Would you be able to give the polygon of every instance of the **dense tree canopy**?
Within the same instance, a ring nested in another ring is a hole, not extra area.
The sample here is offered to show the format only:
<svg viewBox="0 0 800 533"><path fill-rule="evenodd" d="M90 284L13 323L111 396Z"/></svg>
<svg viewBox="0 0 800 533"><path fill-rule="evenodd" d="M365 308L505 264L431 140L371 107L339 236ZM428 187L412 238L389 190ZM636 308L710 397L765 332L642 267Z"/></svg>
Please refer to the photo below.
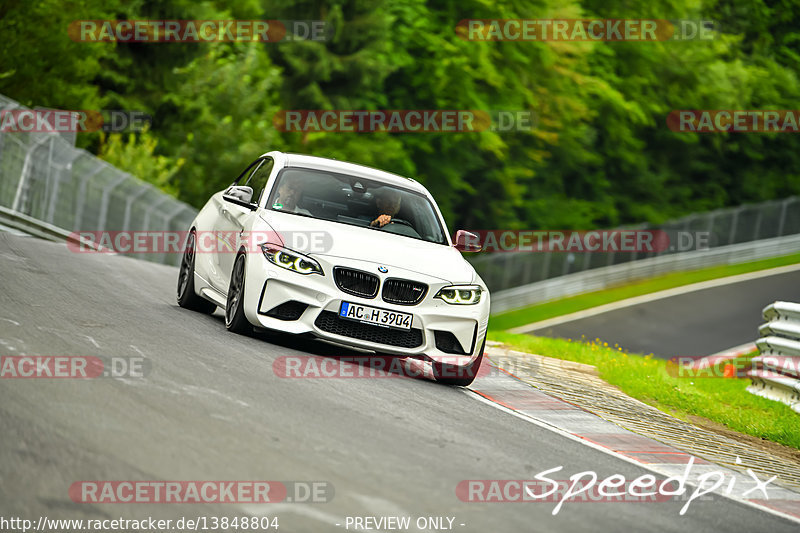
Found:
<svg viewBox="0 0 800 533"><path fill-rule="evenodd" d="M26 105L68 109L124 109L144 111L154 117L150 130L134 135L80 134L78 144L197 206L228 183L260 152L278 149L350 160L417 178L433 192L452 228L582 228L664 220L687 213L800 193L800 135L796 133L691 133L671 131L665 120L672 109L794 109L800 101L800 33L794 23L800 16L798 0L453 0L202 0L5 0L0 9L0 92ZM238 19L325 20L326 41L175 43L74 42L67 33L70 22L80 19ZM272 122L277 111L294 109L390 110L403 109L532 110L537 118L532 130L432 133L280 132ZM459 20L512 18L704 19L714 21L713 39L651 42L468 41L456 32Z"/></svg>

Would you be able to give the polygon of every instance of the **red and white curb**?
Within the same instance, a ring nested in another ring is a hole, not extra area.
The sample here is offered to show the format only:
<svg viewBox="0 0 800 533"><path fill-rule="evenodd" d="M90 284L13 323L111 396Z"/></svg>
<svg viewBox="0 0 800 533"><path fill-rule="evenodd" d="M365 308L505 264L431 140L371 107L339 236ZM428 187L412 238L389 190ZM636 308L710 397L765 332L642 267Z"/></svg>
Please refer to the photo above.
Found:
<svg viewBox="0 0 800 533"><path fill-rule="evenodd" d="M478 377L466 393L497 408L513 414L527 421L593 448L667 477L682 475L691 458L695 458L686 484L699 486L698 477L711 472L723 472L727 479L737 479L733 488L724 485L713 493L785 518L800 523L800 494L774 484L769 484L766 489L769 498L764 498L762 490L758 489L756 481L749 476L690 454L671 446L628 430L586 411L575 405L544 393L497 367L488 375ZM487 360L484 364L493 364Z"/></svg>

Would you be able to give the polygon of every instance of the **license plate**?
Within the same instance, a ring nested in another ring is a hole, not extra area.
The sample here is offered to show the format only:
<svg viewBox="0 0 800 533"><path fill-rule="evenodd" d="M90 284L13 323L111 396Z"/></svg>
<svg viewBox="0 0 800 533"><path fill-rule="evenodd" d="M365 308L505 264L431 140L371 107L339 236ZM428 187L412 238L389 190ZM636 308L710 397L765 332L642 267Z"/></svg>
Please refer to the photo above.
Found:
<svg viewBox="0 0 800 533"><path fill-rule="evenodd" d="M345 318L376 325L404 329L410 329L413 315L406 313L397 312L348 302L342 302L338 316Z"/></svg>

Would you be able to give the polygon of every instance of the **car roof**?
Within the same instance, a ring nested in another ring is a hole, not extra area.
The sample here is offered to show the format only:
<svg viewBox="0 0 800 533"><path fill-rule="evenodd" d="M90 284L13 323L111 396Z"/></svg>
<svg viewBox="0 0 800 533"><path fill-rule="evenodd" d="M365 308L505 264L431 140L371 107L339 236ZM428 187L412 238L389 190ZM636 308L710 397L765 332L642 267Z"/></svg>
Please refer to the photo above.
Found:
<svg viewBox="0 0 800 533"><path fill-rule="evenodd" d="M328 158L292 153L283 153L287 167L309 168L346 174L382 182L388 184L416 191L428 196L429 192L420 184L416 180L366 166Z"/></svg>

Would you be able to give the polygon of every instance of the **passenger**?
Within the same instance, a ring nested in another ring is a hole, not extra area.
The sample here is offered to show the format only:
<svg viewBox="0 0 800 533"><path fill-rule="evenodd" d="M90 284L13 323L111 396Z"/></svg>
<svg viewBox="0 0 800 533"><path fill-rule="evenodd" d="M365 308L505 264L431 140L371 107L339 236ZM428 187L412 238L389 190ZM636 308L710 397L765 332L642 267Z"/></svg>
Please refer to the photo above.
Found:
<svg viewBox="0 0 800 533"><path fill-rule="evenodd" d="M378 194L376 199L376 203L378 215L370 224L370 226L382 227L388 224L392 221L392 217L396 216L400 209L402 201L402 196L398 190L387 189Z"/></svg>

